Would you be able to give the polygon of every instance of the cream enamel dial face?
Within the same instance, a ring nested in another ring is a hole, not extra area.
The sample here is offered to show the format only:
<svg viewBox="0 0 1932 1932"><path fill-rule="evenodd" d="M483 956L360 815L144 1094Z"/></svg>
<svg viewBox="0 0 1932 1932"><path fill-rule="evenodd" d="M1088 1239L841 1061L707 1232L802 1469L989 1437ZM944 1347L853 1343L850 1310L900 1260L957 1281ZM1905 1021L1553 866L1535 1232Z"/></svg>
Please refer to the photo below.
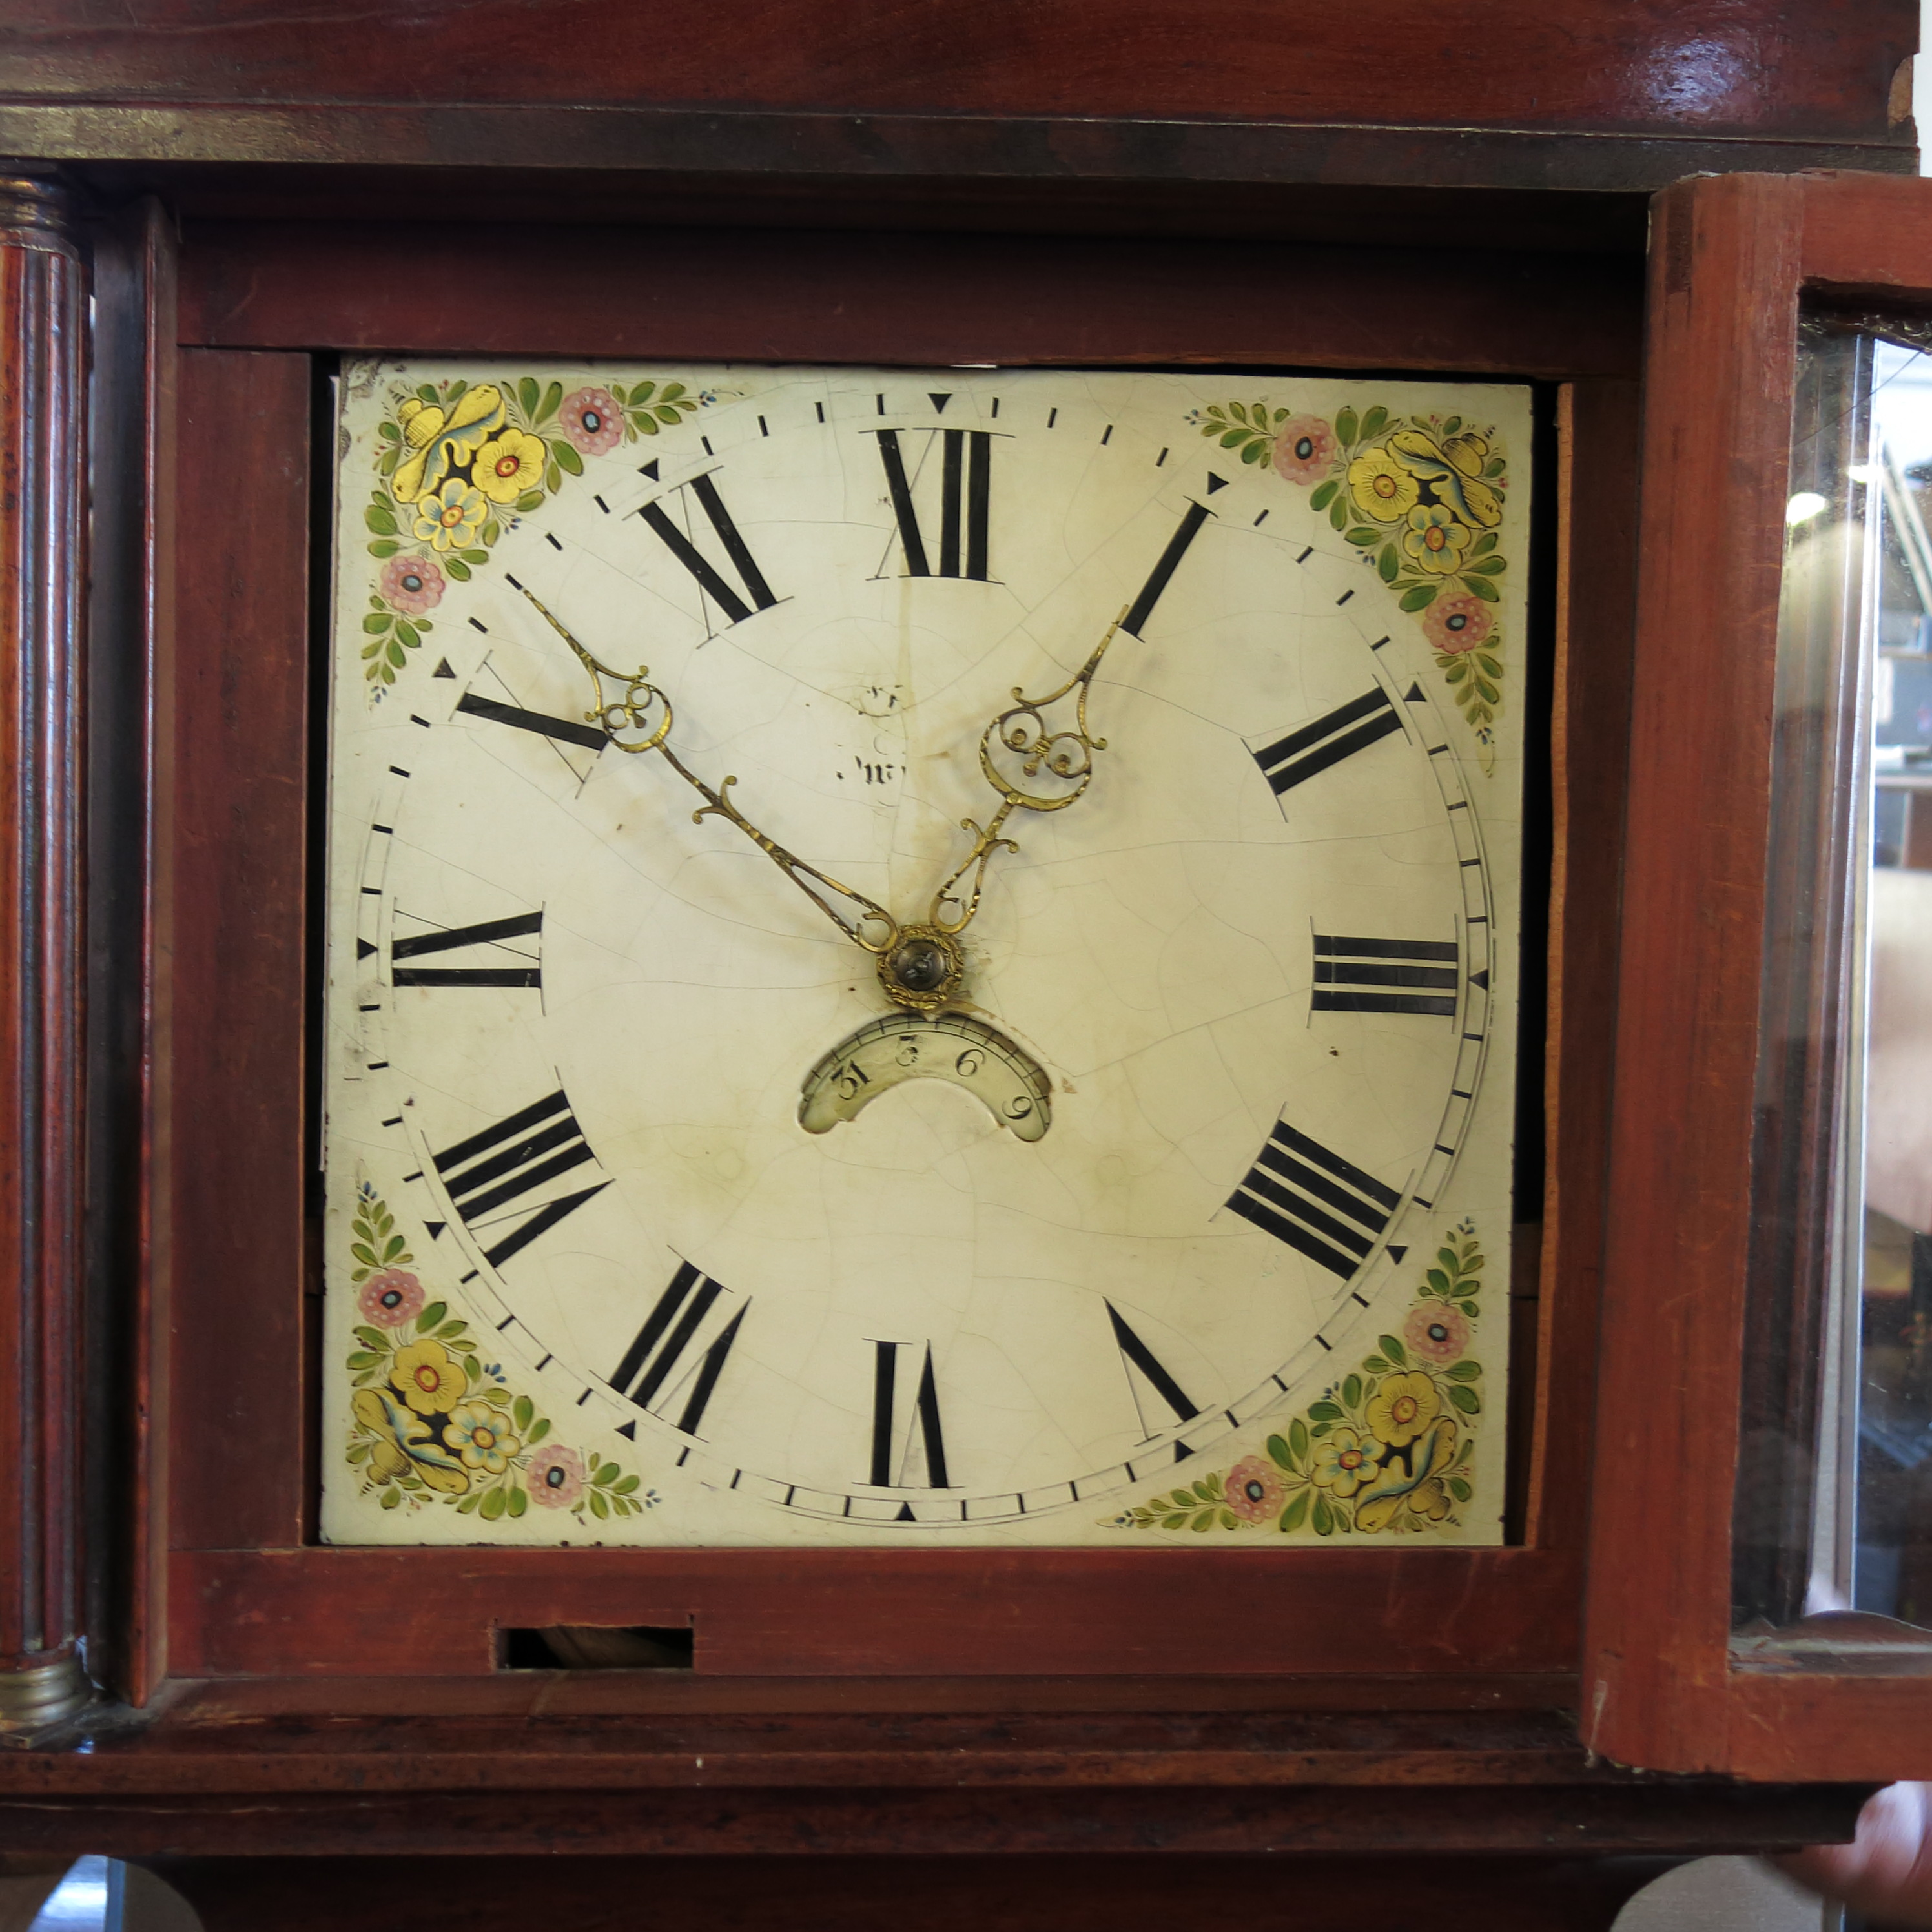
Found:
<svg viewBox="0 0 1932 1932"><path fill-rule="evenodd" d="M1511 1124L1528 396L1506 386L1156 374L352 364L343 379L328 837L326 1533L334 1540L716 1545L1120 1542L1139 1528L1207 1547L1172 1494L1196 1495L1220 1538L1264 1526L1498 1538L1503 1339ZM1431 1258L1484 1244L1481 1298L1426 1299Z"/></svg>

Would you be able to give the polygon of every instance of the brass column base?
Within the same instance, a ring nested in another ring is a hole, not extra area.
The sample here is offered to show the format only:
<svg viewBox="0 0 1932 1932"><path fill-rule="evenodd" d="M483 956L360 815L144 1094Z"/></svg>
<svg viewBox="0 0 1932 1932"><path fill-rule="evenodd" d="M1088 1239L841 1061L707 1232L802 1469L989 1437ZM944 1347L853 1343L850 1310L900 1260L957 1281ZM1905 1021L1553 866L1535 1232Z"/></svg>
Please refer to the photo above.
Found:
<svg viewBox="0 0 1932 1932"><path fill-rule="evenodd" d="M43 1730L75 1714L89 1702L95 1693L76 1656L70 1655L47 1664L10 1671L0 1670L0 1739Z"/></svg>

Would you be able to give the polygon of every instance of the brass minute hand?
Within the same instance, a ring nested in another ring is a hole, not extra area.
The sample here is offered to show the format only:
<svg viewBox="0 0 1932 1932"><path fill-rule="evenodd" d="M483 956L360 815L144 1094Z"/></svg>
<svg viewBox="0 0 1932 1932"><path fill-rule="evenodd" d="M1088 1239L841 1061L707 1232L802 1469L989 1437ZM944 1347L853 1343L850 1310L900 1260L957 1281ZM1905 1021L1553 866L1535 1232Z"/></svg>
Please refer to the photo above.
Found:
<svg viewBox="0 0 1932 1932"><path fill-rule="evenodd" d="M849 938L868 953L884 957L896 947L902 931L894 918L878 903L792 854L748 820L728 795L737 778L728 774L715 789L682 763L668 742L674 714L667 695L649 681L647 665L627 674L608 667L587 650L533 593L519 584L516 586L569 646L591 680L594 707L585 714L586 721L600 724L610 741L626 753L656 753L707 802L693 814L694 823L716 813L739 828ZM820 886L856 909L851 916L838 908L818 889ZM620 697L606 698L605 680L622 687Z"/></svg>
<svg viewBox="0 0 1932 1932"><path fill-rule="evenodd" d="M964 929L979 909L987 865L1000 848L1017 852L1017 842L1000 834L1016 808L1042 813L1064 810L1083 795L1094 777L1094 753L1106 748L1107 740L1090 734L1085 709L1090 684L1128 611L1124 607L1078 671L1052 692L1031 699L1017 686L1011 693L1015 704L991 720L981 736L980 757L982 772L1002 802L983 828L973 818L962 820L962 829L974 835L975 843L960 866L943 882L934 895L928 917L931 926L951 938ZM1049 729L1045 716L1048 709L1077 692L1071 727ZM958 889L970 872L970 886L963 896Z"/></svg>

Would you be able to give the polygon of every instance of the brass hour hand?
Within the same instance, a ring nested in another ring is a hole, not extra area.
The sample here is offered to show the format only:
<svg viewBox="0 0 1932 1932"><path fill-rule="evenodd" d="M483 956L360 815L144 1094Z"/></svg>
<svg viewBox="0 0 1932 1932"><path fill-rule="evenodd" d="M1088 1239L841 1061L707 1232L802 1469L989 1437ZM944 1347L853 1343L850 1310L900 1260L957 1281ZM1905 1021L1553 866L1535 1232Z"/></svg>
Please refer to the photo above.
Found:
<svg viewBox="0 0 1932 1932"><path fill-rule="evenodd" d="M1002 801L983 828L974 819L962 820L962 828L975 836L974 848L936 892L928 917L932 927L950 938L964 930L979 909L987 865L1000 848L1017 852L1018 843L1001 833L1016 809L1042 813L1064 810L1083 795L1093 779L1094 754L1106 747L1107 740L1090 735L1085 710L1090 681L1128 613L1124 608L1078 672L1054 690L1039 698L1028 698L1018 686L1012 688L1013 704L992 719L982 734L979 757L983 775ZM1071 698L1072 715L1052 723L1046 714Z"/></svg>
<svg viewBox="0 0 1932 1932"><path fill-rule="evenodd" d="M868 897L796 856L750 823L728 796L737 778L728 774L716 789L685 765L669 743L674 712L667 695L649 680L647 665L627 674L607 666L584 647L535 595L520 584L514 585L571 648L591 680L593 706L584 714L587 721L600 724L611 742L628 753L656 753L706 802L693 814L694 822L716 814L742 831L847 938L879 959L881 979L892 992L886 964L902 950L901 928L888 912ZM618 695L610 696L608 686L621 687ZM848 910L833 903L835 898L845 901Z"/></svg>

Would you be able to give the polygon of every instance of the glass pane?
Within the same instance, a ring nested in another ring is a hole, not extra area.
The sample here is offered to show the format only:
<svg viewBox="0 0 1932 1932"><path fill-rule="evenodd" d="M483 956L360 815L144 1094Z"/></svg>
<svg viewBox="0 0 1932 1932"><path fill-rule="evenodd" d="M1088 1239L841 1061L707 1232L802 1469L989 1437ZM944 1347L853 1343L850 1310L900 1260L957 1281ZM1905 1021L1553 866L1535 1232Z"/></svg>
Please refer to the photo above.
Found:
<svg viewBox="0 0 1932 1932"><path fill-rule="evenodd" d="M1748 1358L1735 1522L1734 1609L1742 1658L1801 1662L1808 1647L1772 1635L1810 1615L1852 1611L1932 1624L1932 357L1912 344L1920 326L1810 316L1802 334L1779 626L1766 953L1756 1103ZM1912 1668L1913 1633L1840 1618L1812 1629L1819 1662L1864 1648L1867 1668Z"/></svg>

